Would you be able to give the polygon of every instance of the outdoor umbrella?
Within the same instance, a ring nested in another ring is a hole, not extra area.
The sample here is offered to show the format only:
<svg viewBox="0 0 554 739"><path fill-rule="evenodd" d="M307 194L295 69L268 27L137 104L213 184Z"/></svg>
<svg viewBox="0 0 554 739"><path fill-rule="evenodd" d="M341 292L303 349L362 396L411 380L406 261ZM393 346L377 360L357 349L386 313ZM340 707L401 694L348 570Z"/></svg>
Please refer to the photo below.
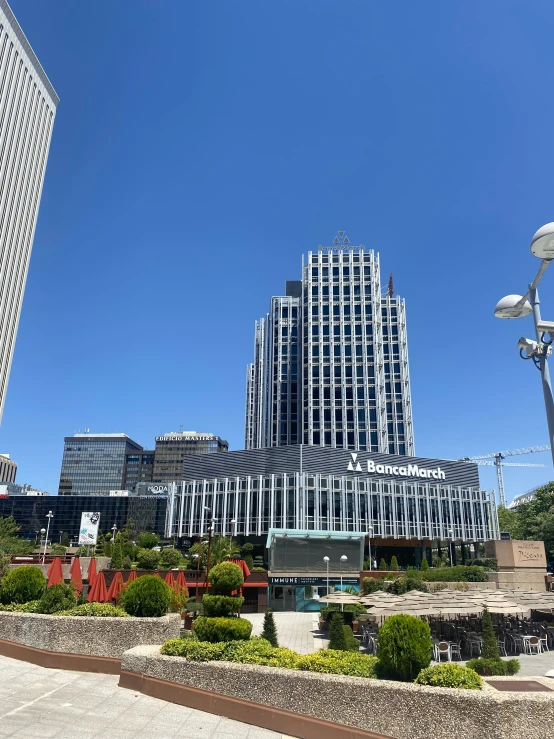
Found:
<svg viewBox="0 0 554 739"><path fill-rule="evenodd" d="M126 584L127 584L137 579L137 577L136 570L131 570L128 575L126 582Z"/></svg>
<svg viewBox="0 0 554 739"><path fill-rule="evenodd" d="M55 557L47 572L47 578L48 580L47 587L50 587L54 585L61 584L64 582L62 567L60 557Z"/></svg>
<svg viewBox="0 0 554 739"><path fill-rule="evenodd" d="M94 584L89 591L87 598L88 602L98 602L103 603L108 600L108 595L105 581L104 572L99 572L96 577Z"/></svg>
<svg viewBox="0 0 554 739"><path fill-rule="evenodd" d="M176 585L181 588L186 588L186 582L185 578L184 573L183 571L179 571L176 580Z"/></svg>
<svg viewBox="0 0 554 739"><path fill-rule="evenodd" d="M79 557L75 557L72 563L69 571L70 573L70 581L72 586L77 593L81 594L83 589L82 575L81 570Z"/></svg>
<svg viewBox="0 0 554 739"><path fill-rule="evenodd" d="M340 591L321 597L319 602L330 603L356 604L360 603L360 598L356 596L349 594L343 593Z"/></svg>
<svg viewBox="0 0 554 739"><path fill-rule="evenodd" d="M117 601L122 590L124 586L124 583L121 571L117 571L113 579L107 594L106 600L108 601L112 600Z"/></svg>
<svg viewBox="0 0 554 739"><path fill-rule="evenodd" d="M245 560L241 559L237 560L229 560L235 565L239 566L243 574L245 580L251 573Z"/></svg>
<svg viewBox="0 0 554 739"><path fill-rule="evenodd" d="M165 581L170 587L174 588L175 584L175 579L173 574L171 571L166 574Z"/></svg>
<svg viewBox="0 0 554 739"><path fill-rule="evenodd" d="M88 569L87 573L87 577L89 589L94 585L95 580L97 576L97 572L96 561L93 557L89 561Z"/></svg>

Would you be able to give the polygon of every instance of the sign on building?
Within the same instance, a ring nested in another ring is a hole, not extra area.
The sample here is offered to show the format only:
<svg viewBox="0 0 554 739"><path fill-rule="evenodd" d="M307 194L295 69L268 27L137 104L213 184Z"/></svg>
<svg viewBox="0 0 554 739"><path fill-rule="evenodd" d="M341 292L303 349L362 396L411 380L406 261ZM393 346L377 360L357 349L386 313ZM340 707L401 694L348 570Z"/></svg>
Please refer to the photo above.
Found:
<svg viewBox="0 0 554 739"><path fill-rule="evenodd" d="M91 546L95 546L97 542L100 514L99 512L83 512L81 516L81 522L78 542L79 546L87 545Z"/></svg>

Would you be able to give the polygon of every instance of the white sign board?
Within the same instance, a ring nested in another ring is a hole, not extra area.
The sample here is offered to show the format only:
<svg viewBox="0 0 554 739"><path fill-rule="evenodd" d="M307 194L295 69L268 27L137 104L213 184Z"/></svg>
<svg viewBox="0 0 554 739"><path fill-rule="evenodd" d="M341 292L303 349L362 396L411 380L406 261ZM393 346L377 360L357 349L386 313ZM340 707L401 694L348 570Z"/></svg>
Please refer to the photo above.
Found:
<svg viewBox="0 0 554 739"><path fill-rule="evenodd" d="M81 518L81 522L78 542L79 546L88 545L94 546L97 542L100 514L99 512L83 512Z"/></svg>

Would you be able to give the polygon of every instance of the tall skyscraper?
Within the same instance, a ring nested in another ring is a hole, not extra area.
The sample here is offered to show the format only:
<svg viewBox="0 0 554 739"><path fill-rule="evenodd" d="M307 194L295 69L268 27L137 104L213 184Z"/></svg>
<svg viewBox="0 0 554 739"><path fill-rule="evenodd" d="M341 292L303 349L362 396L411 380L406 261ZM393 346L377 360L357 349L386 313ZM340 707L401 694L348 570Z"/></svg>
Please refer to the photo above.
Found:
<svg viewBox="0 0 554 739"><path fill-rule="evenodd" d="M286 296L271 298L270 313L255 324L255 361L247 368L246 419L245 447L249 449L302 443L312 445L413 456L414 448L404 300L381 288L379 256L362 246L352 246L342 231L331 245L309 253L302 270L302 281L286 282Z"/></svg>
<svg viewBox="0 0 554 739"><path fill-rule="evenodd" d="M34 235L55 115L59 99L10 8L6 0L0 0L0 421L2 416Z"/></svg>

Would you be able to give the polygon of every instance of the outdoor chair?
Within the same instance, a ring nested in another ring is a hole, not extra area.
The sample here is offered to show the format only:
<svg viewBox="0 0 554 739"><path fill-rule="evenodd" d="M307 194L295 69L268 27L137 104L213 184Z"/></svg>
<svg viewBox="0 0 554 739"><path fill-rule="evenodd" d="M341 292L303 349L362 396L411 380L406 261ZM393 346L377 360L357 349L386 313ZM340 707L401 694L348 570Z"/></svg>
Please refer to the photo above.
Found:
<svg viewBox="0 0 554 739"><path fill-rule="evenodd" d="M451 648L448 642L441 641L437 645L436 643L434 647L435 655L435 659L437 662L441 662L442 655L446 655L448 661L451 662Z"/></svg>
<svg viewBox="0 0 554 739"><path fill-rule="evenodd" d="M526 645L529 651L529 655L534 653L538 655L541 653L541 641L537 636L533 635L527 641L526 639L527 644Z"/></svg>
<svg viewBox="0 0 554 739"><path fill-rule="evenodd" d="M513 650L510 650L512 654L521 654L524 650L524 641L521 635L517 633L510 633L509 636L511 642L513 646Z"/></svg>
<svg viewBox="0 0 554 739"><path fill-rule="evenodd" d="M497 641L498 648L502 656L507 656L506 642L506 638L504 637L502 638L498 638Z"/></svg>
<svg viewBox="0 0 554 739"><path fill-rule="evenodd" d="M470 657L472 657L475 651L479 658L481 651L482 645L480 640L476 638L469 637L467 643L467 647Z"/></svg>
<svg viewBox="0 0 554 739"><path fill-rule="evenodd" d="M549 635L545 628L541 628L541 631L539 636L539 640L541 644L541 651L544 651L549 652L549 645L548 643L549 639Z"/></svg>
<svg viewBox="0 0 554 739"><path fill-rule="evenodd" d="M451 657L453 660L454 656L457 656L462 661L461 648L460 644L454 642L450 642L450 649Z"/></svg>

